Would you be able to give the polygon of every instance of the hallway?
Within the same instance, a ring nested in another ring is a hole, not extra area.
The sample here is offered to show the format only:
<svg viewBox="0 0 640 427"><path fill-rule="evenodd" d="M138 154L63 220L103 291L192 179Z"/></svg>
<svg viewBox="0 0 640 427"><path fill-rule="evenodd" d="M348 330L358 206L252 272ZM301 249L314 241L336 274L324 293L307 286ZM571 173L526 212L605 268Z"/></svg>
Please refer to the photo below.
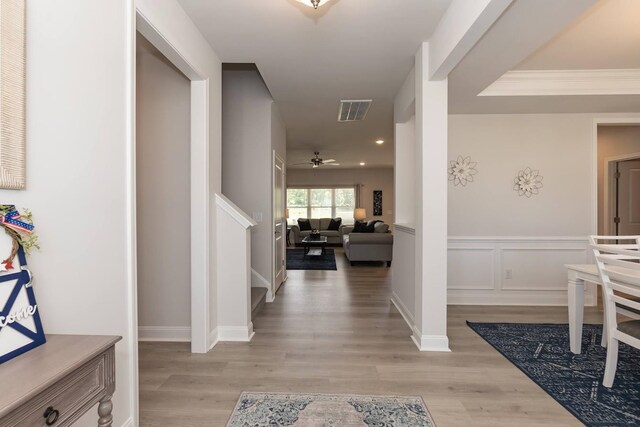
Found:
<svg viewBox="0 0 640 427"><path fill-rule="evenodd" d="M188 343L140 343L140 400L141 426L224 426L241 391L253 391L401 395L421 395L438 426L483 425L489 426L580 425L578 421L467 326L464 321L531 322L566 322L566 307L517 307L449 306L449 336L453 353L420 353L409 337L410 331L399 313L390 303L391 270L381 264L349 266L341 250L336 250L337 271L290 271L287 282L281 288L274 303L267 304L254 323L256 334L251 343L220 343L207 355L190 354ZM591 307L585 312L585 323L597 323L601 315Z"/></svg>

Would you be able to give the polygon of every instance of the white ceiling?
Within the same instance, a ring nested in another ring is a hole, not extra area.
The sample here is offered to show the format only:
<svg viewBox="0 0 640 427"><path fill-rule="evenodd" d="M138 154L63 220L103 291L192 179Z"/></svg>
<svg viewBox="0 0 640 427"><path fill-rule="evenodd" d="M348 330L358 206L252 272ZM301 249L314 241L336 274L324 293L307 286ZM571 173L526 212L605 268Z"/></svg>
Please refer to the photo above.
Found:
<svg viewBox="0 0 640 427"><path fill-rule="evenodd" d="M393 162L393 100L414 62L414 56L422 42L429 38L451 0L334 0L316 11L292 0L179 0L223 62L256 63L281 112L287 127L288 164L303 162L311 158L317 148L323 158L335 158L345 167L355 167L363 160L369 166L391 166ZM374 99L366 120L354 123L337 123L339 99ZM375 144L375 139L383 139L387 142L381 146Z"/></svg>
<svg viewBox="0 0 640 427"><path fill-rule="evenodd" d="M345 167L358 167L360 161L374 167L393 165L393 100L414 62L414 55L422 41L428 40L451 0L334 0L316 11L291 0L179 0L224 63L255 63L281 111L287 127L288 164L307 162L318 149L322 158L335 158ZM593 96L477 97L479 93L509 70L539 70L640 68L640 0L516 0L449 75L449 113L524 113L623 112L640 111L640 96ZM353 123L337 123L339 99L374 99L366 121ZM373 142L381 138L388 142L380 147Z"/></svg>
<svg viewBox="0 0 640 427"><path fill-rule="evenodd" d="M453 71L449 79L450 113L546 113L629 112L640 111L640 95L593 96L510 96L476 97L480 92L508 70L575 70L640 68L640 0L572 0L552 1L542 0L530 1L516 0L495 25Z"/></svg>
<svg viewBox="0 0 640 427"><path fill-rule="evenodd" d="M550 41L514 68L524 70L543 70L548 69L571 70L596 69L640 69L640 0L602 0Z"/></svg>

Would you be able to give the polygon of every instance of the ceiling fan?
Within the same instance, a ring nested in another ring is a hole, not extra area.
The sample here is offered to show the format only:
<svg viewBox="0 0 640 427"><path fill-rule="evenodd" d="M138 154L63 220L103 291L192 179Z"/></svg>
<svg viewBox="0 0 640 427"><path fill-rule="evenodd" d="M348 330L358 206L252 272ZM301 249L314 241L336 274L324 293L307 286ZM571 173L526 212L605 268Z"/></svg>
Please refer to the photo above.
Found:
<svg viewBox="0 0 640 427"><path fill-rule="evenodd" d="M325 160L319 157L320 152L316 151L314 152L315 156L313 159L312 157L309 162L299 163L291 165L292 166L303 165L312 165L313 168L317 168L317 167L325 165L333 166L337 166L341 165L338 162L337 164L335 159L327 159Z"/></svg>

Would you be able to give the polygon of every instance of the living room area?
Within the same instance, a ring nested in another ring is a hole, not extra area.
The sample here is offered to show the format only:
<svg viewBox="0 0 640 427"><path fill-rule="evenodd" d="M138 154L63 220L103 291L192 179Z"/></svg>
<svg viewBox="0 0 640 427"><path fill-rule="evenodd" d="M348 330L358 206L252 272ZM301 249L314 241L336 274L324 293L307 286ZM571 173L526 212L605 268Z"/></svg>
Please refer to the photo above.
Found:
<svg viewBox="0 0 640 427"><path fill-rule="evenodd" d="M335 160L316 167L311 164L293 164L288 167L286 207L287 227L287 270L337 270L336 257L344 258L346 267L381 266L391 267L393 254L394 176L392 151L387 165L380 163L369 167L365 155L356 167L337 165ZM385 153L383 140L372 141L373 149ZM342 157L339 151L330 153L337 158Z"/></svg>

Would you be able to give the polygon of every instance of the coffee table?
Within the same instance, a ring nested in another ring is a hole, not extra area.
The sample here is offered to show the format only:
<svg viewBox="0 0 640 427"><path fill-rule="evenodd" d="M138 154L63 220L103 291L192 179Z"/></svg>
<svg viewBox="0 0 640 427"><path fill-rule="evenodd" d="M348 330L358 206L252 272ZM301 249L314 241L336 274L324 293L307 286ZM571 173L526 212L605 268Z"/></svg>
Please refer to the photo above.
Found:
<svg viewBox="0 0 640 427"><path fill-rule="evenodd" d="M325 249L327 241L327 237L325 236L316 237L306 236L302 241L304 249L304 257L309 256L323 256L325 253Z"/></svg>

